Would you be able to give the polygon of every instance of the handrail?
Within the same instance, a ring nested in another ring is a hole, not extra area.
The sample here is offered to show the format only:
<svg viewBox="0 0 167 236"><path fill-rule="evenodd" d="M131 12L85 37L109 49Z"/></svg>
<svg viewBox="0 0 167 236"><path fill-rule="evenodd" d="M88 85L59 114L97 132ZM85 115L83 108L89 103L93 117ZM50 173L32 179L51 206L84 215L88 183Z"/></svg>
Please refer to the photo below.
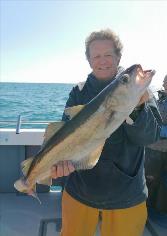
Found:
<svg viewBox="0 0 167 236"><path fill-rule="evenodd" d="M21 123L24 124L46 124L50 123L55 122L54 120L42 121L34 121L22 120ZM0 124L11 123L17 123L17 120L13 121L15 120L10 120L4 121L6 120L0 120Z"/></svg>
<svg viewBox="0 0 167 236"><path fill-rule="evenodd" d="M18 117L16 129L16 134L19 134L20 133L21 121L21 115L18 116Z"/></svg>
<svg viewBox="0 0 167 236"><path fill-rule="evenodd" d="M54 120L44 120L46 121L41 120L31 121L24 119L22 119L21 115L18 115L18 116L17 120L0 120L0 124L16 124L16 134L19 134L20 133L21 125L47 125L47 124L55 122Z"/></svg>

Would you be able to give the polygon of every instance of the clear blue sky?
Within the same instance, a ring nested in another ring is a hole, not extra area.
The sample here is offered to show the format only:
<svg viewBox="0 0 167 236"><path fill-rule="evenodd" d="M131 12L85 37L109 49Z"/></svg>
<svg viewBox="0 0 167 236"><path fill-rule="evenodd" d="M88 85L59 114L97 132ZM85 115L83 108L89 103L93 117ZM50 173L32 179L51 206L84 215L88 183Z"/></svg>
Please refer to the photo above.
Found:
<svg viewBox="0 0 167 236"><path fill-rule="evenodd" d="M93 1L80 0L76 1L69 0L65 1L49 0L0 0L0 22L1 26L0 45L1 54L0 69L0 82L13 82L11 81L20 82L76 82L85 80L87 75L91 71L85 58L84 51L85 51L84 44L85 39L91 31L98 30L102 28L111 28L119 35L124 45L123 56L121 62L122 66L127 67L135 63L140 63L146 69L155 69L157 72L153 82L156 87L160 87L164 76L167 72L167 1L160 0L154 1L127 1L123 0L115 1Z"/></svg>

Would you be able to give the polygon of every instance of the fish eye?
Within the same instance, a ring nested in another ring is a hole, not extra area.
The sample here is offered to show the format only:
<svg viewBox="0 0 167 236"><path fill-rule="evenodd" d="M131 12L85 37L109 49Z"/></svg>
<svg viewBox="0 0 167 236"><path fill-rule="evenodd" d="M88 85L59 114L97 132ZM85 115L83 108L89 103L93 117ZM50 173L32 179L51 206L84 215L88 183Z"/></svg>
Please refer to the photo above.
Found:
<svg viewBox="0 0 167 236"><path fill-rule="evenodd" d="M121 78L121 82L124 83L128 83L130 78L128 74L123 74Z"/></svg>

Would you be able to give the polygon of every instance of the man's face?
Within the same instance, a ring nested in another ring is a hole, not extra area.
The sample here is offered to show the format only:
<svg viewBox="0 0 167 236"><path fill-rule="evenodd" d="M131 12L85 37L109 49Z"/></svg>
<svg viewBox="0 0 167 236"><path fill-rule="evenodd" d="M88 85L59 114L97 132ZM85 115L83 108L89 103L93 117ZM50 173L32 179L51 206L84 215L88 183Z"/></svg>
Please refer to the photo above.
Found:
<svg viewBox="0 0 167 236"><path fill-rule="evenodd" d="M119 62L120 59L115 53L113 44L111 40L95 40L90 44L89 49L90 56L89 61L91 67L93 71L93 73L96 77L97 79L102 80L107 80L112 78L116 75Z"/></svg>

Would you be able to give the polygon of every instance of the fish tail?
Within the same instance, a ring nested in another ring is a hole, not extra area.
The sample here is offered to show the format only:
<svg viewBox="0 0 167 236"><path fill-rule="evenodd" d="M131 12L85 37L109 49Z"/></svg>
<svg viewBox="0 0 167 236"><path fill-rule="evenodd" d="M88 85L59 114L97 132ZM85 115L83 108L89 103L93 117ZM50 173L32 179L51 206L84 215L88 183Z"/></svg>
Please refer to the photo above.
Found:
<svg viewBox="0 0 167 236"><path fill-rule="evenodd" d="M36 199L37 199L37 201L41 204L42 204L36 192L34 191L29 192L31 193L27 193L30 195Z"/></svg>
<svg viewBox="0 0 167 236"><path fill-rule="evenodd" d="M19 191L20 192L22 192L32 196L33 197L37 199L40 204L41 204L41 202L38 196L37 197L36 189L35 185L34 188L30 189L28 185L26 180L24 178L20 178L22 179L17 180L14 184L15 189Z"/></svg>
<svg viewBox="0 0 167 236"><path fill-rule="evenodd" d="M28 185L25 179L24 178L20 178L22 179L17 180L14 184L15 189L19 191L19 192L28 193L28 188L29 190Z"/></svg>

